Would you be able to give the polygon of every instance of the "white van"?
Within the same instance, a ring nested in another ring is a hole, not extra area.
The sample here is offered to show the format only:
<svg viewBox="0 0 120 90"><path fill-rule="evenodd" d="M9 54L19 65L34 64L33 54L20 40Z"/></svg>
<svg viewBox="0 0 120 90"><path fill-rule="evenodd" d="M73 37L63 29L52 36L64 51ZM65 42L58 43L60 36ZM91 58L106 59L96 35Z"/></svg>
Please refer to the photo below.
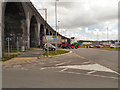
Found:
<svg viewBox="0 0 120 90"><path fill-rule="evenodd" d="M49 43L46 43L43 48L43 50L47 51L47 50L51 51L55 51L56 49L57 48L53 45Z"/></svg>

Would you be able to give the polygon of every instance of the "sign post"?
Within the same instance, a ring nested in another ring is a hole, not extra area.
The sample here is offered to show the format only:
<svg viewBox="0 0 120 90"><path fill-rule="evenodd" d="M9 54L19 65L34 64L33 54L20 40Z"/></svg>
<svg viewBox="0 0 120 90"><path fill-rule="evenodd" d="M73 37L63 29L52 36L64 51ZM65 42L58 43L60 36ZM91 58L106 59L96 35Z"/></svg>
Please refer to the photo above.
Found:
<svg viewBox="0 0 120 90"><path fill-rule="evenodd" d="M47 57L49 57L49 47L47 50ZM47 42L46 36L45 34L45 39Z"/></svg>
<svg viewBox="0 0 120 90"><path fill-rule="evenodd" d="M59 37L55 36L46 35L44 39L45 39L45 42L49 43L56 44L56 47L57 45L58 38ZM49 56L49 52L48 50L48 54ZM56 48L57 50L57 46ZM56 54L56 51L55 52Z"/></svg>
<svg viewBox="0 0 120 90"><path fill-rule="evenodd" d="M18 36L17 38L17 51L19 51L19 47L18 40Z"/></svg>
<svg viewBox="0 0 120 90"><path fill-rule="evenodd" d="M58 39L56 35L54 38L53 36L53 40L54 40L56 44L56 48L55 52L57 55L57 43Z"/></svg>
<svg viewBox="0 0 120 90"><path fill-rule="evenodd" d="M5 39L8 41L8 57L10 53L10 42L9 44L10 38L9 37Z"/></svg>

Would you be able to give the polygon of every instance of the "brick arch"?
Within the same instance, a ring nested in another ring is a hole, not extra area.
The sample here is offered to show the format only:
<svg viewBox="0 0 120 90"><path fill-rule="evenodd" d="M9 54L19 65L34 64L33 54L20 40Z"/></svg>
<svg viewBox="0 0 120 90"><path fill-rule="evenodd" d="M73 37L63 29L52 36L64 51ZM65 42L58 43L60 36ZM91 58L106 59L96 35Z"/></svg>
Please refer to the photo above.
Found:
<svg viewBox="0 0 120 90"><path fill-rule="evenodd" d="M3 16L4 20L3 18L4 28L4 32L3 30L4 36L3 35L4 39L4 45L6 50L7 46L6 48L7 41L6 43L6 38L9 37L11 38L11 42L10 42L12 47L14 48L12 49L17 49L18 46L16 42L19 38L20 43L19 41L19 47L22 46L26 47L26 43L25 40L26 42L26 37L25 37L27 34L27 30L26 32L27 27L26 22L26 13L22 2L4 2L3 9Z"/></svg>
<svg viewBox="0 0 120 90"><path fill-rule="evenodd" d="M38 44L37 39L38 39L37 35L38 31L38 23L35 16L34 15L31 17L30 24L30 47L36 47L34 46Z"/></svg>

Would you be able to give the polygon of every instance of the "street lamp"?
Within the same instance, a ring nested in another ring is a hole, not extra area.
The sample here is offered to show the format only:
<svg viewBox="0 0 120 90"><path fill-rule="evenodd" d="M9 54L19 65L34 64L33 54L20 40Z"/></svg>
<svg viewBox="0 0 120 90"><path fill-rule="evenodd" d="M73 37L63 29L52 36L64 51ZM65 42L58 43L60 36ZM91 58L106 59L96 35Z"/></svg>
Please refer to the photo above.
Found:
<svg viewBox="0 0 120 90"><path fill-rule="evenodd" d="M60 21L58 21L58 34L59 32L59 25Z"/></svg>
<svg viewBox="0 0 120 90"><path fill-rule="evenodd" d="M55 20L56 24L55 22L56 30L56 38L57 36L57 1L58 1L60 0L56 0L55 3ZM57 55L57 50L56 52L57 48L57 40L56 42L56 48L55 52Z"/></svg>
<svg viewBox="0 0 120 90"><path fill-rule="evenodd" d="M108 34L108 26L107 28L107 39L109 45Z"/></svg>
<svg viewBox="0 0 120 90"><path fill-rule="evenodd" d="M58 24L57 17L57 1L58 1L60 0L56 0L55 3L55 18L56 26L55 24L56 28L56 37L57 35L57 22Z"/></svg>

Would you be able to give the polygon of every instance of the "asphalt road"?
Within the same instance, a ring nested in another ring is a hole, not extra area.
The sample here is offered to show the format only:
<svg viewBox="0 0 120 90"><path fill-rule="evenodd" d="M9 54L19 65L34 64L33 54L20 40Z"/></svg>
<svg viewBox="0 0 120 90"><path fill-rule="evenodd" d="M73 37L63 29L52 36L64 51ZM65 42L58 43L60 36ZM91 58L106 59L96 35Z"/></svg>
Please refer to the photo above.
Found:
<svg viewBox="0 0 120 90"><path fill-rule="evenodd" d="M89 48L80 48L76 50L72 50L73 52L80 56L84 57L89 60L93 61L107 67L112 69L113 70L117 71L118 73L118 51L110 50L97 49L91 48L87 49Z"/></svg>
<svg viewBox="0 0 120 90"><path fill-rule="evenodd" d="M54 57L36 59L32 57L27 57L29 56L28 54L26 59L26 57L18 58L3 63L3 72L2 77L3 75L3 79L2 84L3 82L3 88L118 88L118 75L114 69L116 70L117 60L115 61L114 59L114 61L110 58L116 57L116 52L108 52L90 49L80 49L82 48L75 50L77 49L71 50L74 52L73 53L66 55ZM102 53L104 55L99 55ZM111 55L115 54L115 56L113 56ZM108 63L110 62L110 65ZM111 64L112 63L113 61L113 64ZM103 64L106 63L105 65ZM111 67L109 68L106 67Z"/></svg>

